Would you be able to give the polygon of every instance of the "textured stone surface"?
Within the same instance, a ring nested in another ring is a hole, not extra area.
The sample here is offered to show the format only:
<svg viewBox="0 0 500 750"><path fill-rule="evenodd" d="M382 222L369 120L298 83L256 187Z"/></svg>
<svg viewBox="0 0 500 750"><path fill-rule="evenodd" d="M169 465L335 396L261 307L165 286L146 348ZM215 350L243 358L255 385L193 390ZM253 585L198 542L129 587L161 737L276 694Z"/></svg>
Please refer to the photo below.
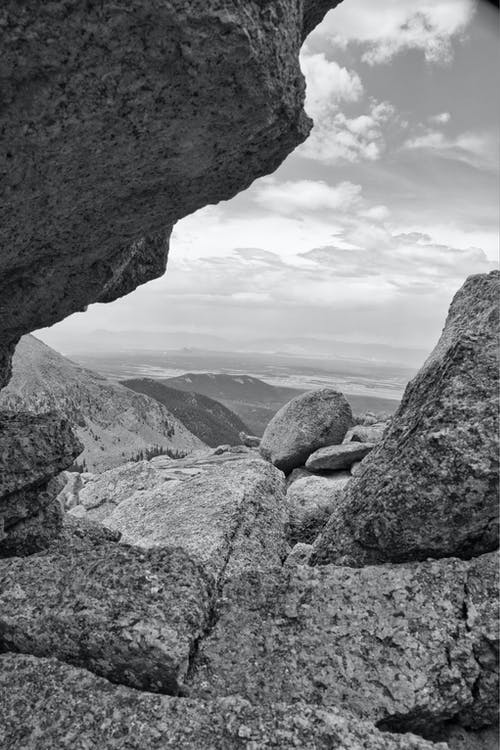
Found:
<svg viewBox="0 0 500 750"><path fill-rule="evenodd" d="M454 297L442 335L436 347L415 379L408 385L402 402L382 442L363 462L363 469L351 484L341 504L337 507L317 545L314 560L319 563L362 564L387 560L398 561L455 555L465 558L498 548L498 468L499 446L498 419L498 311L500 272L495 272L470 277Z"/></svg>
<svg viewBox="0 0 500 750"><path fill-rule="evenodd" d="M83 448L72 431L68 421L55 414L35 415L27 413L0 412L0 556L16 554L27 554L42 548L59 532L61 524L61 510L56 498L59 488L53 477L71 464Z"/></svg>
<svg viewBox="0 0 500 750"><path fill-rule="evenodd" d="M68 531L46 551L26 558L11 558L0 561L0 651L14 651L42 656L53 656L63 661L90 669L114 681L140 688L174 694L180 693L188 669L191 650L206 626L211 604L210 583L199 567L181 550L156 550L144 552L109 541L104 533L96 531L75 533Z"/></svg>
<svg viewBox="0 0 500 750"><path fill-rule="evenodd" d="M159 456L147 461L130 462L119 467L97 474L83 473L82 478L83 486L78 489L78 496L72 506L71 513L81 517L85 516L92 520L100 520L109 515L120 502L130 497L136 492L153 489L158 489L167 482L176 481L187 481L197 476L203 476L206 472L221 466L239 461L243 458L255 457L256 453L240 445L221 455L214 455L214 451L200 450L183 459L173 459L166 456Z"/></svg>
<svg viewBox="0 0 500 750"><path fill-rule="evenodd" d="M53 660L8 654L0 657L0 745L7 750L151 750L262 750L268 748L305 748L315 750L447 750L445 745L437 746L413 735L393 735L379 732L374 726L338 709L323 710L303 704L288 706L284 703L264 707L252 705L238 696L206 702L141 693L122 686L116 686L84 670L71 667Z"/></svg>
<svg viewBox="0 0 500 750"><path fill-rule="evenodd" d="M291 543L299 542L310 543L314 541L323 529L335 507L339 502L351 478L349 472L335 472L319 476L312 475L298 479L289 486L286 497L289 515L289 535Z"/></svg>
<svg viewBox="0 0 500 750"><path fill-rule="evenodd" d="M380 422L370 425L357 425L350 429L346 434L343 442L347 444L351 442L368 443L374 444L378 443L382 440L388 425L386 422Z"/></svg>
<svg viewBox="0 0 500 750"><path fill-rule="evenodd" d="M311 453L326 445L340 444L352 422L351 408L342 393L329 388L311 391L294 398L282 407L270 421L261 440L260 449L261 455L287 474L294 469L303 465Z"/></svg>
<svg viewBox="0 0 500 750"><path fill-rule="evenodd" d="M348 469L353 463L362 460L373 449L374 445L370 443L350 443L343 445L338 445L328 446L319 449L310 455L306 462L306 468L311 471L337 470Z"/></svg>
<svg viewBox="0 0 500 750"><path fill-rule="evenodd" d="M430 736L451 718L473 728L494 723L498 705L497 622L497 554L491 553L468 562L452 559L397 566L377 566L360 569L329 566L315 569L299 565L269 574L244 574L226 586L217 625L200 647L193 683L195 696L239 694L262 705L279 699L291 702L298 700L329 706L344 707L386 729L416 731Z"/></svg>
<svg viewBox="0 0 500 750"><path fill-rule="evenodd" d="M118 0L112 3L85 3L63 0L40 4L37 0L5 0L0 9L2 36L2 90L0 170L2 187L0 216L2 328L0 339L0 383L5 383L13 345L22 334L51 324L95 301L111 301L164 272L172 223L206 204L229 198L259 176L272 172L307 135L312 124L303 111L304 83L297 58L305 35L337 1L298 3L294 0L277 0L273 3L181 0Z"/></svg>
<svg viewBox="0 0 500 750"><path fill-rule="evenodd" d="M283 474L268 463L256 458L210 468L202 475L183 482L166 482L159 488L137 493L122 502L103 522L107 528L121 532L123 542L147 548L169 546L182 548L217 580L244 569L258 570L278 566L287 554L286 527L288 518L285 503Z"/></svg>

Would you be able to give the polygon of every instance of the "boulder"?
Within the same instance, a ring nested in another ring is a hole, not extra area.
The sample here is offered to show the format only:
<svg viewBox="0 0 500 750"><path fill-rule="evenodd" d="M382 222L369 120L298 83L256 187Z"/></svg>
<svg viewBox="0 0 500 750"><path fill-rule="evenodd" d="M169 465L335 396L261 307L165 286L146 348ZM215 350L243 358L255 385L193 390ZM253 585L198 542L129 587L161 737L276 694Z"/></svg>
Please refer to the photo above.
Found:
<svg viewBox="0 0 500 750"><path fill-rule="evenodd" d="M247 568L256 570L280 565L287 553L286 529L287 517L282 473L263 460L255 458L221 465L183 482L168 482L146 492L137 492L119 504L103 522L107 528L121 532L122 542L146 548L160 547L181 547L219 582L225 576Z"/></svg>
<svg viewBox="0 0 500 750"><path fill-rule="evenodd" d="M201 646L192 668L192 694L201 697L230 695L236 692L251 701L264 705L280 699L291 703L301 700L323 706L344 708L391 731L413 731L431 737L452 720L475 730L495 723L498 710L498 602L497 553L489 553L470 562L452 559L409 564L353 568L330 566L315 568L299 565L273 572L242 574L226 585L217 623Z"/></svg>
<svg viewBox="0 0 500 750"><path fill-rule="evenodd" d="M109 541L109 533L85 530L78 532L69 529L45 551L25 558L0 559L0 652L13 651L40 656L51 656L79 667L85 667L113 681L137 688L177 695L182 692L193 648L209 621L212 603L211 583L200 568L181 549L142 551Z"/></svg>
<svg viewBox="0 0 500 750"><path fill-rule="evenodd" d="M363 470L351 483L341 503L335 509L316 547L314 561L320 564L331 562L353 565L453 556L466 558L498 548L498 470L499 448L498 409L498 311L500 272L470 277L455 296L440 340L421 370L407 388L402 402L383 440L363 462Z"/></svg>
<svg viewBox="0 0 500 750"><path fill-rule="evenodd" d="M89 672L51 659L11 654L0 655L0 746L9 750L72 750L101 748L105 750L269 750L273 748L307 748L311 750L359 750L363 748L380 750L446 750L446 745L435 745L413 735L397 735L380 732L370 723L361 721L347 712L334 708L327 711L302 703L291 705L281 703L270 706L253 705L238 696L209 701L178 698L136 691L123 686L116 686Z"/></svg>
<svg viewBox="0 0 500 750"><path fill-rule="evenodd" d="M328 446L319 449L310 455L306 462L306 468L311 471L326 471L324 470L336 471L344 469L349 469L354 462L361 461L373 448L375 444L369 443L347 443L347 444Z"/></svg>
<svg viewBox="0 0 500 750"><path fill-rule="evenodd" d="M261 438L253 435L249 435L243 432L239 432L239 438L242 444L247 447L252 448L257 448L260 446Z"/></svg>
<svg viewBox="0 0 500 750"><path fill-rule="evenodd" d="M0 556L29 554L44 547L60 531L62 520L62 511L57 499L60 486L56 478L61 471L71 465L82 449L67 420L55 414L36 415L28 413L0 412Z"/></svg>
<svg viewBox="0 0 500 750"><path fill-rule="evenodd" d="M233 453L233 451L215 456L213 451L200 450L183 459L175 459L162 455L149 460L128 463L98 474L81 474L83 485L78 491L78 503L73 505L69 512L75 516L88 518L92 520L101 520L107 517L123 500L128 499L135 493L158 488L166 482L187 480L202 475L213 468L240 460L244 457L255 457L255 453L238 445L241 452Z"/></svg>
<svg viewBox="0 0 500 750"><path fill-rule="evenodd" d="M2 329L0 333L0 385L7 383L13 346L21 335L54 323L94 302L110 302L165 272L170 232L174 222L206 205L228 199L263 175L272 173L290 152L308 136L312 123L303 110L305 87L299 64L299 52L304 38L338 0L298 2L285 0L269 3L172 2L146 3L142 0L84 4L62 0L44 3L3 0L0 10L2 34L2 88L0 170L2 176L0 238L0 299L2 303Z"/></svg>
<svg viewBox="0 0 500 750"><path fill-rule="evenodd" d="M260 444L260 452L262 456L287 474L295 468L302 466L310 455L319 448L329 445L340 444L352 422L351 408L342 393L329 388L306 392L296 397L282 407L271 420L266 428Z"/></svg>
<svg viewBox="0 0 500 750"><path fill-rule="evenodd" d="M312 472L305 469L305 467L300 467L293 470L286 478L286 483L287 489L295 482L300 479L315 476Z"/></svg>
<svg viewBox="0 0 500 750"><path fill-rule="evenodd" d="M351 428L346 434L343 441L346 445L352 442L375 444L381 442L388 426L388 422L380 422L369 425L357 425Z"/></svg>
<svg viewBox="0 0 500 750"><path fill-rule="evenodd" d="M289 515L289 537L291 543L301 542L309 544L313 542L322 531L334 508L339 502L351 478L349 472L335 472L319 476L313 475L296 480L288 489L286 498Z"/></svg>

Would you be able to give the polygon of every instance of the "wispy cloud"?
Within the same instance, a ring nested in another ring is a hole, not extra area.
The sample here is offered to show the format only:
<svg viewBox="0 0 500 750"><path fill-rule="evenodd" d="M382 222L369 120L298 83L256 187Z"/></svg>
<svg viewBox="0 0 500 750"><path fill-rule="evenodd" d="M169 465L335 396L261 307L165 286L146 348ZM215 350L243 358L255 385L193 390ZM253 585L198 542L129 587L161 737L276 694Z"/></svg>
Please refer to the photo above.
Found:
<svg viewBox="0 0 500 750"><path fill-rule="evenodd" d="M349 0L327 15L325 22L316 30L315 35L329 38L334 45L344 47L350 43L355 43L362 46L362 60L371 65L385 63L401 52L413 49L421 51L429 62L448 63L453 57L452 41L463 34L474 14L475 4L473 0L422 0L417 8L412 0L379 0L375 3L371 0Z"/></svg>
<svg viewBox="0 0 500 750"><path fill-rule="evenodd" d="M294 213L298 211L347 210L358 202L361 192L361 186L345 181L335 185L330 185L323 181L305 180L279 182L272 178L264 178L258 182L253 192L255 201L269 210L279 213Z"/></svg>
<svg viewBox="0 0 500 750"><path fill-rule="evenodd" d="M422 134L407 140L403 145L404 149L425 151L431 153L433 157L438 157L464 163L477 169L488 170L498 170L498 137L492 133L463 133L453 137L447 135L442 131L434 129L428 129Z"/></svg>

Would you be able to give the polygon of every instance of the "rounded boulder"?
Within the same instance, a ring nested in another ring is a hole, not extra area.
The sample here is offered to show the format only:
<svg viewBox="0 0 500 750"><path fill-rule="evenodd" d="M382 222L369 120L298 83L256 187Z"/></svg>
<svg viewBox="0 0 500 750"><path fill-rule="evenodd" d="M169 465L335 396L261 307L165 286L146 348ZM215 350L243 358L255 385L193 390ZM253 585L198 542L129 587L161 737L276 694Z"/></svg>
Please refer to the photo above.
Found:
<svg viewBox="0 0 500 750"><path fill-rule="evenodd" d="M286 474L290 473L293 469L303 465L312 452L323 447L342 443L344 436L353 423L351 408L343 394L333 389L326 388L302 394L284 405L270 421L263 435L260 447L261 455Z"/></svg>

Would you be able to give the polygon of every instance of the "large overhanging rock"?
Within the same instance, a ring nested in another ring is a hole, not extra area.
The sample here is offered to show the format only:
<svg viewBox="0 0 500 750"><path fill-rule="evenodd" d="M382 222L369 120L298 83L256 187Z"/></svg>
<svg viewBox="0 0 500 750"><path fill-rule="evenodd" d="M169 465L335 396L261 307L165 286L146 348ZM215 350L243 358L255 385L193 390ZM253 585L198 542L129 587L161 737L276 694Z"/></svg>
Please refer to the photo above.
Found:
<svg viewBox="0 0 500 750"><path fill-rule="evenodd" d="M454 297L442 336L420 372L407 388L401 405L380 445L363 461L359 472L334 510L322 535L316 544L312 562L362 565L386 561L400 561L450 556L467 558L498 547L498 333L500 272L495 272L470 277Z"/></svg>
<svg viewBox="0 0 500 750"><path fill-rule="evenodd" d="M120 0L98 3L58 0L50 2L7 0L0 7L2 35L2 105L0 117L1 146L0 291L2 314L0 329L0 385L8 381L10 356L20 335L55 322L95 301L107 302L164 273L171 227L178 219L207 204L230 198L260 176L272 172L308 134L312 123L303 111L304 83L297 59L303 38L339 0L238 0L234 2L183 0Z"/></svg>

